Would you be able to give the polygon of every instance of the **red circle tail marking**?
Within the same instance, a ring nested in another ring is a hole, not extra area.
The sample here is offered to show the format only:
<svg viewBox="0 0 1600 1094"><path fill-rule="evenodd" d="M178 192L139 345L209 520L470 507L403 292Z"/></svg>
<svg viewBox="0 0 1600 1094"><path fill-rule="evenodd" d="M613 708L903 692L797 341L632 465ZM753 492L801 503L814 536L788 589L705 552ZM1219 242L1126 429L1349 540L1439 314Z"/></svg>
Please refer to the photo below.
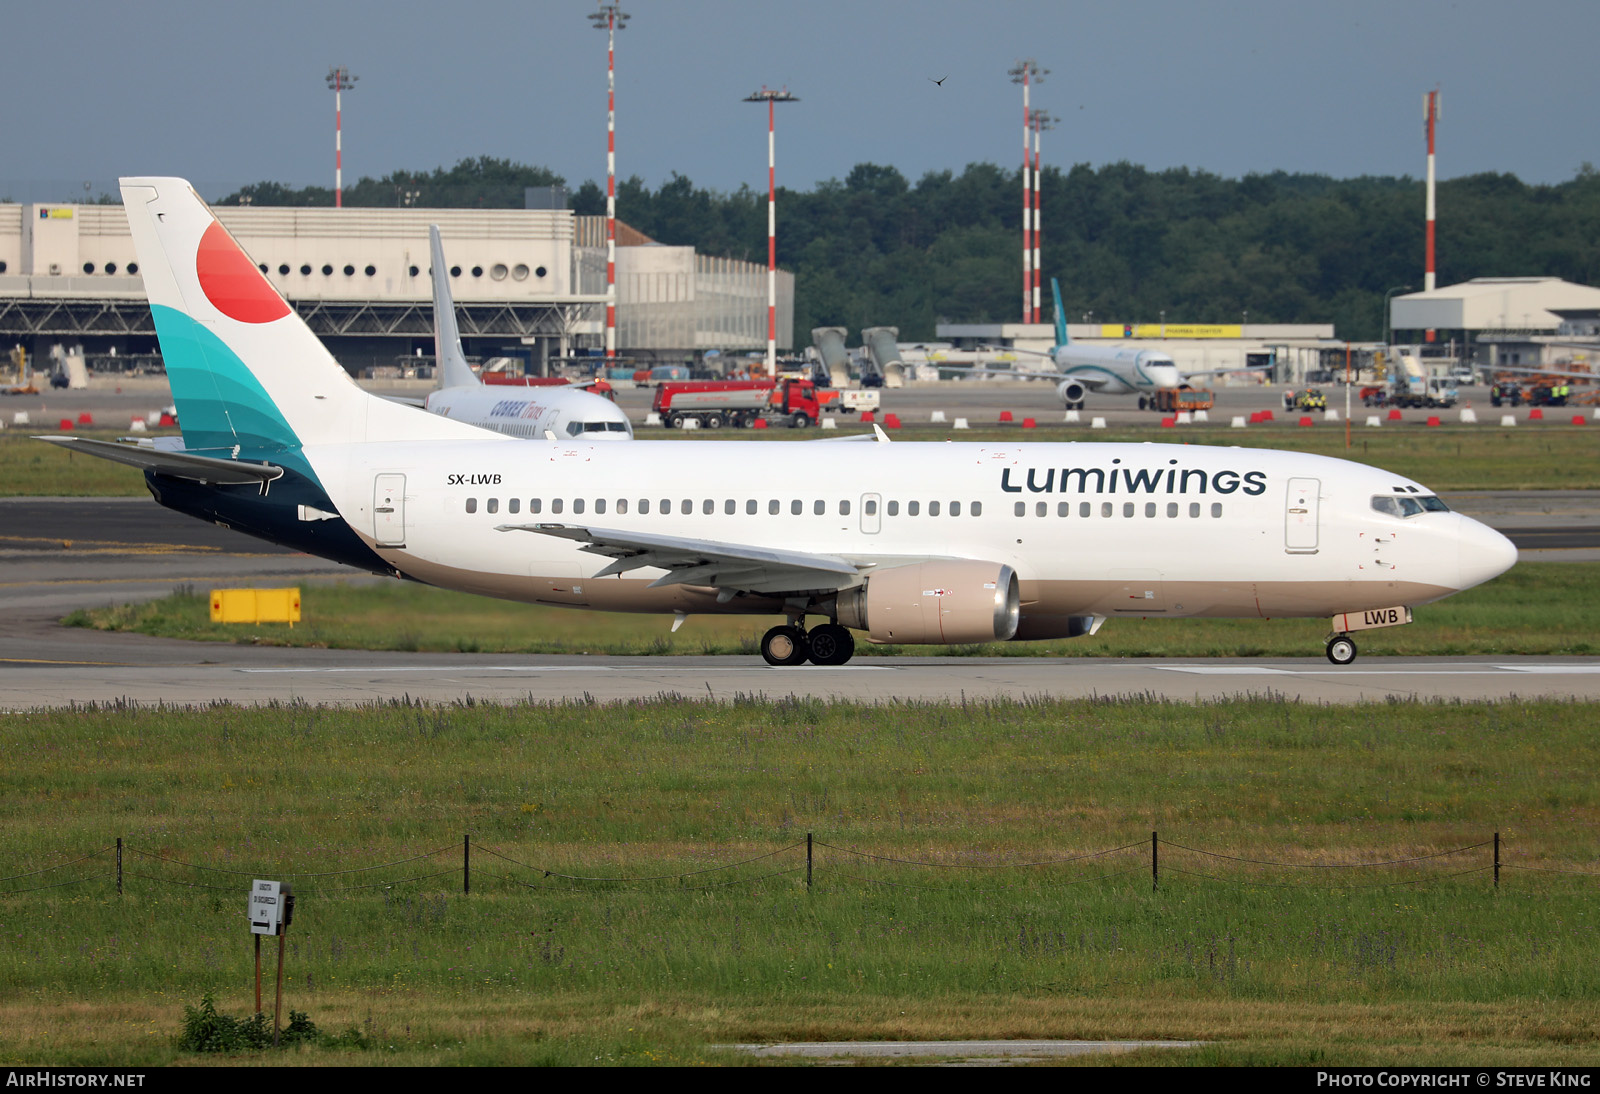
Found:
<svg viewBox="0 0 1600 1094"><path fill-rule="evenodd" d="M289 314L290 307L236 244L219 222L213 221L201 238L196 261L196 269L200 285L206 297L218 311L236 321L255 324L271 322Z"/></svg>

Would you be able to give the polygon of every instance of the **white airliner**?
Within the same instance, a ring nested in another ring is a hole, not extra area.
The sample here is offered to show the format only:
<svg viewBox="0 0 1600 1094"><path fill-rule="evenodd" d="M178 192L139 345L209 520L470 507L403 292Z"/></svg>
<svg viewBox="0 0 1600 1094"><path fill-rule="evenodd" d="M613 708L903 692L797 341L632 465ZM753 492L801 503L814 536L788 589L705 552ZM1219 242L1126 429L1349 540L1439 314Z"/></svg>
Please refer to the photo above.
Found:
<svg viewBox="0 0 1600 1094"><path fill-rule="evenodd" d="M168 451L66 436L43 439L141 467L155 500L172 509L372 571L511 600L629 612L781 614L789 621L766 632L760 647L770 664L843 664L854 651L853 629L877 643L940 644L1076 636L1120 617L1332 617L1328 656L1341 665L1356 657L1350 631L1410 621L1412 608L1491 579L1515 563L1516 548L1496 531L1451 511L1422 485L1384 471L1323 456L1221 447L1146 444L816 443L807 442L516 440L375 398L354 384L183 179L127 178L121 189L181 421L184 449Z"/></svg>
<svg viewBox="0 0 1600 1094"><path fill-rule="evenodd" d="M588 439L632 439L630 419L611 399L569 385L528 387L484 384L467 363L460 339L438 227L430 224L436 359L441 373L441 387L427 396L422 405L430 412L515 437L542 438L551 435L561 438L582 436Z"/></svg>
<svg viewBox="0 0 1600 1094"><path fill-rule="evenodd" d="M1214 375L1222 371L1244 371L1240 368L1183 373L1169 354L1158 350L1121 346L1094 346L1070 343L1058 282L1051 279L1055 308L1056 345L1048 352L1012 349L1012 352L1036 354L1048 358L1053 367L1047 371L1028 371L973 368L969 373L1034 378L1061 377L1057 385L1057 395L1067 409L1081 409L1089 392L1110 395L1139 395L1141 410L1157 391L1178 389L1189 378Z"/></svg>

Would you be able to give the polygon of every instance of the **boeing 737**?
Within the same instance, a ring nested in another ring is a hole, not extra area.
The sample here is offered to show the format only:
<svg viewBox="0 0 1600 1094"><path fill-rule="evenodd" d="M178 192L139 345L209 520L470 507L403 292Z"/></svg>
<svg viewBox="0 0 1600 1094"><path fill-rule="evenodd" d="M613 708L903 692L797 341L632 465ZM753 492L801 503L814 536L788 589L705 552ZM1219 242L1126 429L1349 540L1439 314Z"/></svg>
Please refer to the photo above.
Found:
<svg viewBox="0 0 1600 1094"><path fill-rule="evenodd" d="M969 373L1034 378L1058 378L1057 395L1067 409L1082 409L1088 393L1140 396L1140 408L1159 390L1177 389L1189 378L1243 369L1212 370L1182 373L1170 354L1157 350L1120 346L1093 346L1070 342L1058 282L1051 279L1055 308L1056 345L1047 352L1017 349L1012 352L1033 353L1048 358L1052 366L1051 370L1034 372L974 368Z"/></svg>
<svg viewBox="0 0 1600 1094"><path fill-rule="evenodd" d="M879 643L948 644L1078 636L1115 617L1329 617L1328 658L1345 665L1357 655L1353 631L1410 622L1413 608L1489 580L1514 565L1517 550L1500 533L1450 510L1429 490L1406 477L1325 456L1226 447L1095 443L810 443L806 442L518 440L384 401L359 389L183 179L124 178L121 190L181 422L183 447L177 452L70 436L40 438L139 467L159 504L281 544L376 572L509 600L627 612L781 615L759 646L771 665L841 665L853 655L856 631Z"/></svg>
<svg viewBox="0 0 1600 1094"><path fill-rule="evenodd" d="M441 387L427 396L422 406L430 412L519 438L568 438L582 436L588 439L632 439L630 419L611 399L570 385L526 387L484 384L471 370L462 348L438 226L430 225L436 359L441 372Z"/></svg>

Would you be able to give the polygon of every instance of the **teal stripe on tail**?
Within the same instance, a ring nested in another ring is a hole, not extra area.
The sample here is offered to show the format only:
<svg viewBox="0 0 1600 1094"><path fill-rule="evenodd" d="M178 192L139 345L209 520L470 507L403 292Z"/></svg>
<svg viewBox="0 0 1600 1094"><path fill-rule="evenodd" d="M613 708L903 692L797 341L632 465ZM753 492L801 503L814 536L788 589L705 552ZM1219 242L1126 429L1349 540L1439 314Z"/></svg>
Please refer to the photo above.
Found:
<svg viewBox="0 0 1600 1094"><path fill-rule="evenodd" d="M153 303L151 307L186 449L194 450L240 447L243 451L276 450L298 446L302 443L266 392L238 355L204 324L174 309Z"/></svg>

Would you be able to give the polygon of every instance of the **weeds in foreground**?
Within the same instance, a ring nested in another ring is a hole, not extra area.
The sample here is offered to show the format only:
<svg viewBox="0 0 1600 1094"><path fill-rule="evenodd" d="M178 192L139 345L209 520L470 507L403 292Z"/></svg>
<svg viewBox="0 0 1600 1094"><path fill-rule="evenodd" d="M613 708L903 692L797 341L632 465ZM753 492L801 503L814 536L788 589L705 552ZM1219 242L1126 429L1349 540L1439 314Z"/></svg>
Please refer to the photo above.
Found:
<svg viewBox="0 0 1600 1094"><path fill-rule="evenodd" d="M198 1006L185 1006L182 1030L176 1043L179 1050L197 1053L232 1053L273 1049L273 1032L264 1014L256 1013L247 1018L236 1018L217 1012L213 992L205 991ZM373 1047L373 1038L353 1026L338 1034L327 1034L320 1031L307 1013L290 1009L290 1022L280 1033L278 1047L288 1048L300 1045L315 1045L326 1048L363 1050Z"/></svg>

